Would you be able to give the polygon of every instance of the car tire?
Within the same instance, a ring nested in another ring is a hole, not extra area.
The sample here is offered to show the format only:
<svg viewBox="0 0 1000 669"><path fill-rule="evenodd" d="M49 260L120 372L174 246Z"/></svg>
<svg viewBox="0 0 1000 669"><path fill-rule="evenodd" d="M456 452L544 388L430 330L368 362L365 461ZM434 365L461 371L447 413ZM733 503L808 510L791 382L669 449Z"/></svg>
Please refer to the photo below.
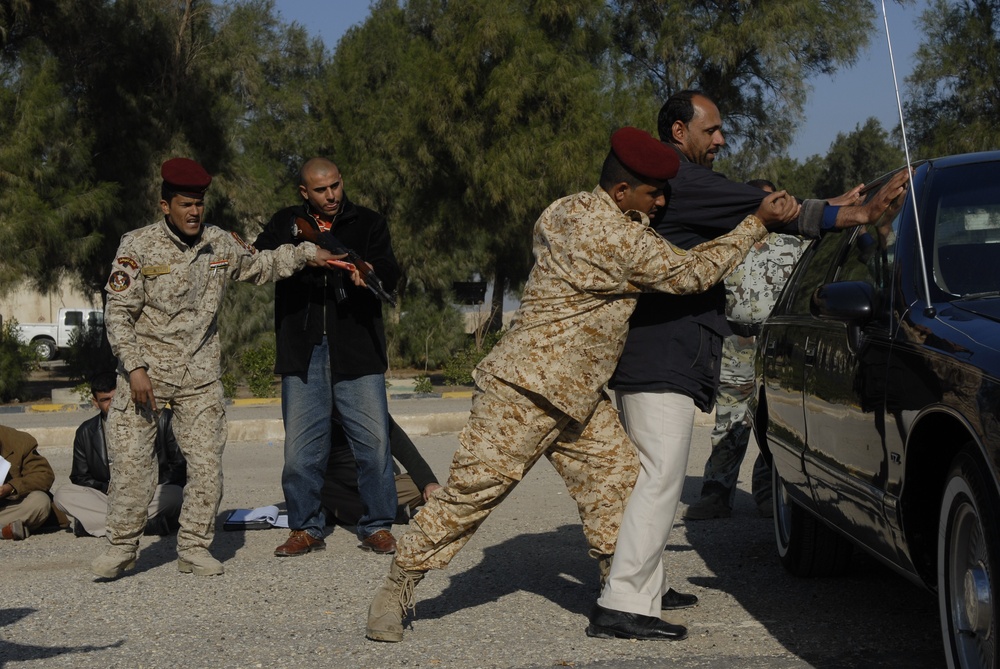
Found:
<svg viewBox="0 0 1000 669"><path fill-rule="evenodd" d="M792 500L776 466L772 462L772 498L775 535L779 558L786 570L799 577L836 576L846 573L850 566L853 546L850 542L813 516Z"/></svg>
<svg viewBox="0 0 1000 669"><path fill-rule="evenodd" d="M52 360L56 357L57 349L55 341L47 337L42 337L34 340L32 343L40 359L44 361L48 361Z"/></svg>
<svg viewBox="0 0 1000 669"><path fill-rule="evenodd" d="M1000 520L1000 500L993 484L982 474L987 468L971 444L955 457L946 479L939 517L937 573L937 586L941 629L948 668L993 667L998 667L998 623L995 603L998 597L1000 547L997 525Z"/></svg>

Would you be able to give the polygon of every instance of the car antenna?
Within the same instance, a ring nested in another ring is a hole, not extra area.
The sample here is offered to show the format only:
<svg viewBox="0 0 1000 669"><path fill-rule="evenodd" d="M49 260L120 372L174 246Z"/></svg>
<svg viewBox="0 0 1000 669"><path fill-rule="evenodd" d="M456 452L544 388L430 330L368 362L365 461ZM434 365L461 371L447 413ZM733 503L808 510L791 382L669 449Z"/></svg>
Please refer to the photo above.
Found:
<svg viewBox="0 0 1000 669"><path fill-rule="evenodd" d="M886 9L885 0L881 0L881 5L886 33L886 37L894 86L907 170L912 179L912 165L906 135L905 124L891 42L888 19ZM931 302L926 260L922 238L917 204L915 196L915 189L911 186L908 190L913 208L917 239L918 250L920 255L923 285L926 304L924 311L925 317L932 318L936 317L936 310Z"/></svg>

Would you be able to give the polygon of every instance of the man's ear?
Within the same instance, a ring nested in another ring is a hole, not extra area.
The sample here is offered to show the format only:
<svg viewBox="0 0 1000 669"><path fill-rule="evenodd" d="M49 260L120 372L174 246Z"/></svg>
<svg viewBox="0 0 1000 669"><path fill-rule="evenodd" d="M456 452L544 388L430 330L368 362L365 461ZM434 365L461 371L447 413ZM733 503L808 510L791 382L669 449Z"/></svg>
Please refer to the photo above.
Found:
<svg viewBox="0 0 1000 669"><path fill-rule="evenodd" d="M686 138L687 131L687 127L685 123L677 119L671 126L671 136L675 143L682 144Z"/></svg>
<svg viewBox="0 0 1000 669"><path fill-rule="evenodd" d="M628 183L623 181L615 184L611 189L609 193L617 205L624 201L630 190Z"/></svg>
<svg viewBox="0 0 1000 669"><path fill-rule="evenodd" d="M160 199L160 204L162 213L166 215L169 214L169 203L165 200Z"/></svg>
<svg viewBox="0 0 1000 669"><path fill-rule="evenodd" d="M298 191L301 196L304 200L308 201L308 192L305 186L305 185L300 184L298 187Z"/></svg>

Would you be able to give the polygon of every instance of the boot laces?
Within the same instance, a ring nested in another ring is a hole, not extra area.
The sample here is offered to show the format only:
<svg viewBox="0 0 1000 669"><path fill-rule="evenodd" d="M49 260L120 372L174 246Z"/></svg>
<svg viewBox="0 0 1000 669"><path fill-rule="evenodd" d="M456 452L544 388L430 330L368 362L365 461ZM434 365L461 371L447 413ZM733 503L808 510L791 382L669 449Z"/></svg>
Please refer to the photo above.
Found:
<svg viewBox="0 0 1000 669"><path fill-rule="evenodd" d="M409 610L415 612L415 596L414 591L418 579L409 573L401 570L403 578L400 583L399 602L403 610L404 615Z"/></svg>

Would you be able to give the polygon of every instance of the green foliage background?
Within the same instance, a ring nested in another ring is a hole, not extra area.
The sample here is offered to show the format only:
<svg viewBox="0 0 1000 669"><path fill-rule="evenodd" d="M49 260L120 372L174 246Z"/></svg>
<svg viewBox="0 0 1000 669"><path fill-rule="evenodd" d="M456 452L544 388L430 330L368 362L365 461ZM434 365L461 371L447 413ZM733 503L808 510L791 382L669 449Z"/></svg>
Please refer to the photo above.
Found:
<svg viewBox="0 0 1000 669"><path fill-rule="evenodd" d="M386 214L403 271L398 309L387 313L393 365L428 368L445 364L465 343L447 295L453 281L480 276L495 283L493 314L507 291L517 292L531 268L531 226L544 207L563 194L594 187L612 129L628 123L656 132L656 113L665 97L684 88L699 87L716 99L723 114L729 149L717 167L733 179L769 178L799 197L831 197L902 163L899 134L872 119L836 139L827 154L796 162L785 155L809 93L808 78L853 64L876 30L877 16L869 0L707 0L695 4L678 0L376 0L365 23L349 30L332 52L298 26L282 23L271 0L0 0L0 275L0 294L25 283L44 292L68 277L87 291L101 290L121 235L156 219L160 162L182 154L202 162L215 177L208 199L209 222L253 238L272 212L296 200L296 169L308 156L325 155L340 163L349 197ZM921 21L925 36L904 102L912 123L911 152L915 158L1000 147L1000 0L934 0ZM272 327L271 289L234 285L219 321L228 378L244 375L243 353L266 347Z"/></svg>

